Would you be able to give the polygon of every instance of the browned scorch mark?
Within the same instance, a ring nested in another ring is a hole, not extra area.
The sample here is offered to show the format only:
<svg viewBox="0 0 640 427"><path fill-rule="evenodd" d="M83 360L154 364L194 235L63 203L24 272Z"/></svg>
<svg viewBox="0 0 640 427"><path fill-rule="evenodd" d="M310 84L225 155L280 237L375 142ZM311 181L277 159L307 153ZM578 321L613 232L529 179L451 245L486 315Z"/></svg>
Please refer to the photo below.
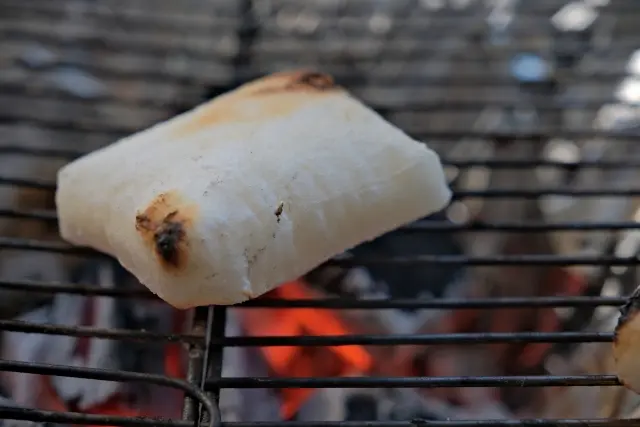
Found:
<svg viewBox="0 0 640 427"><path fill-rule="evenodd" d="M185 202L184 198L176 191L170 191L157 195L144 211L137 213L135 220L136 229L140 234L149 248L154 254L163 268L169 272L177 272L186 268L189 252L188 235L197 214L197 208L194 204Z"/></svg>
<svg viewBox="0 0 640 427"><path fill-rule="evenodd" d="M295 83L296 86L301 87L305 87L308 89L313 89L321 91L336 89L338 88L334 81L333 77L327 74L316 72L310 71L301 74Z"/></svg>
<svg viewBox="0 0 640 427"><path fill-rule="evenodd" d="M196 111L189 112L190 118L174 128L173 136L182 137L202 130L210 126L241 122L264 121L290 114L302 107L330 94L340 93L344 90L336 84L330 75L308 70L286 72L275 73L248 83L228 93L218 97L205 104Z"/></svg>
<svg viewBox="0 0 640 427"><path fill-rule="evenodd" d="M303 92L316 94L329 91L336 91L341 89L330 75L310 70L298 70L300 71L286 72L273 74L257 80L239 88L239 91L246 90L247 94L255 95L281 93Z"/></svg>

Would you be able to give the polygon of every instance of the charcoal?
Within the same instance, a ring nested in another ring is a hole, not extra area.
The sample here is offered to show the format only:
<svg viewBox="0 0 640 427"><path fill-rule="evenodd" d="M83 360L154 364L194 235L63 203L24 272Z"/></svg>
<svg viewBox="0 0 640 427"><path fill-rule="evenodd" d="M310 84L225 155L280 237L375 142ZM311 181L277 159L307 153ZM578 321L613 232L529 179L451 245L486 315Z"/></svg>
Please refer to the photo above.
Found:
<svg viewBox="0 0 640 427"><path fill-rule="evenodd" d="M392 266L383 265L375 266L346 268L322 265L305 276L305 281L316 290L330 295L363 300L368 299L424 299L461 297L466 291L465 287L466 271L458 266L435 265L424 265L399 269ZM364 243L342 254L343 257L379 258L424 255L462 255L462 249L452 235L438 232L413 234L400 230L395 230L369 242ZM416 333L443 313L438 311L432 311L402 310L372 310L340 312L358 327L366 327L369 333ZM420 221L448 221L444 213L440 212Z"/></svg>
<svg viewBox="0 0 640 427"><path fill-rule="evenodd" d="M374 397L365 395L351 395L345 402L345 413L346 411L345 421L368 421L377 419L378 413L378 403Z"/></svg>
<svg viewBox="0 0 640 427"><path fill-rule="evenodd" d="M45 362L50 363L82 367L108 369L119 369L118 359L116 355L116 343L111 340L95 339L89 338L86 353L82 354L79 347L84 338L61 336L52 336L49 341L49 350L45 357ZM54 301L51 316L51 323L62 325L73 326L87 324L83 319L84 310L93 310L97 320L86 326L111 329L115 327L114 316L115 301L111 298L85 298L73 295L57 295ZM98 381L81 378L53 377L53 383L59 395L66 401L76 400L79 408L84 409L103 402L119 390L120 384L116 382ZM94 307L87 307L93 301Z"/></svg>
<svg viewBox="0 0 640 427"><path fill-rule="evenodd" d="M308 421L320 419L331 421L408 421L416 419L435 420L464 419L467 414L466 409L462 407L456 407L438 399L428 398L420 394L418 390L412 389L325 389L317 390L307 402L302 407L296 417L296 421ZM484 416L480 415L476 418L491 419L493 414Z"/></svg>
<svg viewBox="0 0 640 427"><path fill-rule="evenodd" d="M51 336L36 334L29 335L29 339L25 339L25 335L21 333L3 332L2 339L2 358L8 360L13 360L23 362L42 362L50 341ZM33 390L38 390L39 379L37 375L7 372L2 377L2 382L4 387L10 394L11 399L20 406L33 407L37 405L36 399L37 397ZM16 320L38 324L48 324L50 317L50 307L43 307L19 316Z"/></svg>
<svg viewBox="0 0 640 427"><path fill-rule="evenodd" d="M5 358L14 360L93 368L164 374L164 343L133 343L121 341L54 335L30 335L26 341L23 334L5 333L3 337ZM158 301L133 300L60 294L55 296L49 305L30 312L17 319L32 323L71 326L86 326L108 329L151 330L171 334L173 310L168 306ZM181 392L146 384L130 384L60 376L51 378L52 385L59 396L80 411L105 402L119 392L138 406L152 405L158 408L158 416L178 416L182 399ZM72 275L73 282L94 283L106 287L135 287L142 289L140 284L113 261L83 263ZM12 396L17 402L29 406L35 406L33 390L38 388L36 376L24 374L13 374L9 380Z"/></svg>

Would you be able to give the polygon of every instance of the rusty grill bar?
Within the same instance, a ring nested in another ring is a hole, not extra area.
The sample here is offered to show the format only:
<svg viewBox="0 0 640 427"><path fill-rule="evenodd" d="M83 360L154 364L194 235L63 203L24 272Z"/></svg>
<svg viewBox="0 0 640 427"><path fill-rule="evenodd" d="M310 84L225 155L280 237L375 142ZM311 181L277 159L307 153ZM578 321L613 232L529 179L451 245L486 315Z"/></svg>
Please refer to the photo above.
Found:
<svg viewBox="0 0 640 427"><path fill-rule="evenodd" d="M150 331L36 324L12 319L0 319L0 331L99 338L137 342L176 342L184 344L189 361L186 381L159 375L0 360L0 372L16 372L126 382L146 382L182 390L186 397L182 420L56 412L0 405L0 419L87 425L157 426L220 425L219 390L227 388L356 388L383 387L406 388L620 386L615 375L532 375L441 377L228 378L222 377L222 356L224 348L263 346L428 345L502 343L567 343L612 342L613 332L564 331L560 332L508 332L315 336L284 337L278 336L226 337L227 307L205 307L194 310L190 334L164 334ZM117 54L161 57L167 54L167 45L154 42L153 36L187 26L190 33L213 39L237 31L240 44L236 53L169 45L190 58L234 63L231 78L123 66L116 61L106 64L82 57L58 61L55 66L76 66L108 80L137 80L176 84L186 91L232 79L241 82L261 74L249 62L255 55L276 63L293 59L304 50L332 51L348 50L350 46L321 46L316 42L283 45L274 23L218 15L214 32L208 22L163 14L156 11L120 13L107 9L89 9L84 13L104 20L105 25L135 26L147 34L145 41L122 38L103 29L81 28L66 36L26 24L64 17L63 7L69 0L0 0L0 13L18 18L11 24L0 18L0 39L15 42L35 42L61 48L76 46ZM189 104L191 100L177 101L160 93L120 97L109 93L84 99L54 88L1 79L0 96L9 99L0 105L0 127L34 125L62 139L71 134L74 140L97 136L107 141L136 131L149 124L120 124L43 115L7 108L11 100L24 103L59 101L93 107L113 105L150 110L158 117L179 104ZM253 300L237 308L312 308L320 310L438 309L457 310L515 308L577 308L618 307L626 301L623 296L584 295L532 297L360 300L333 298L310 300ZM458 66L471 71L442 79L411 70L401 73L373 69L364 76L347 70L339 55L325 68L337 81L357 93L369 86L385 92L409 88L426 93L444 83L453 87L494 89L514 88L514 78L484 69L486 58L456 59ZM514 266L602 266L604 282L612 266L639 266L638 253L626 257L604 252L596 255L519 254L515 255L429 255L331 260L332 265L349 266L395 265L399 268L415 265ZM423 95L406 101L366 101L384 114L425 113L440 111L477 112L486 108L515 108L524 104L544 114L568 110L593 111L616 100L614 96L564 100L552 97L529 99L493 94L481 98L433 99ZM436 129L419 122L401 127L416 138L449 142L470 138L495 141L509 139L514 144L541 144L551 138L605 139L612 144L625 143L638 144L639 131L606 131L583 128L564 129L551 125L509 130L482 130L460 127ZM638 426L634 419L533 419L521 420L458 420L356 421L224 422L228 427L312 427L317 426L368 427L567 426ZM474 221L462 224L436 220L419 222L402 228L405 233L517 233L625 231L640 229L640 221L582 221L542 222ZM392 62L410 64L413 56L423 57L452 49L433 40L420 38L420 48L403 49L397 40L376 54L360 46L372 38L362 21L368 0L356 0L345 12L345 31L353 32L351 60L367 62L382 54ZM542 51L541 57L554 58L547 44L531 36L552 30L548 18L566 2L555 0L527 1L522 22L512 30L512 41L491 54L491 61L506 63L514 52ZM464 171L475 167L493 170L542 168L562 170L632 170L640 167L639 159L559 161L538 159L516 160L488 158L461 160L444 155L443 164ZM103 288L90 283L75 284L28 279L7 280L0 276L0 290L29 292L38 298L61 294L140 300L156 298L146 291ZM514 189L455 190L454 200L538 199L550 196L630 198L640 196L640 188L578 189L549 187L536 189ZM640 20L640 7L629 1L613 1L602 10L602 18L627 23L616 30L615 44L600 52L602 59L623 58L640 43L640 34L630 23ZM92 251L53 241L0 236L0 254L8 250L50 252L73 256L105 258ZM0 155L71 161L88 150L29 146L20 140L0 144ZM603 67L598 73L573 70L567 80L585 87L621 81L628 74ZM406 16L399 21L415 29L416 38L444 30L453 25L474 27L476 18L455 13L443 15L435 30L423 31L422 25ZM13 206L0 206L0 219L12 219L56 225L56 212L27 210ZM54 191L56 183L42 179L18 177L0 170L0 185ZM254 31L264 32L261 43L253 46Z"/></svg>

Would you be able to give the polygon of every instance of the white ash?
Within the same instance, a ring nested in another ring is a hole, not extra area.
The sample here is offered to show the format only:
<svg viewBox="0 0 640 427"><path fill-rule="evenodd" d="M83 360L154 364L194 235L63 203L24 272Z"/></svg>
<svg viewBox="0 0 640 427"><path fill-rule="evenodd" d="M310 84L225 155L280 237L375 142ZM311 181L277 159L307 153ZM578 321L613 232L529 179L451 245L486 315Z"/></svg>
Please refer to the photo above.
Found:
<svg viewBox="0 0 640 427"><path fill-rule="evenodd" d="M78 345L84 339L70 336L10 333L4 332L3 358L26 362L46 363L67 366L164 374L164 357L165 343L145 342L140 343L102 339L88 338L85 355L79 351ZM162 333L171 333L173 310L165 304L144 300L134 300L59 294L54 297L50 305L30 312L18 318L29 323L70 326L86 326L103 329L151 330ZM158 416L179 417L182 404L182 392L146 384L125 383L59 376L51 378L53 387L63 401L74 404L81 411L106 402L117 393L123 394L126 403L135 408L147 408ZM77 278L79 283L95 283L108 288L139 285L110 262L89 264ZM35 406L34 390L38 390L37 375L11 374L6 381L13 399L20 404L27 406ZM93 316L88 325L83 325L85 312L89 308Z"/></svg>

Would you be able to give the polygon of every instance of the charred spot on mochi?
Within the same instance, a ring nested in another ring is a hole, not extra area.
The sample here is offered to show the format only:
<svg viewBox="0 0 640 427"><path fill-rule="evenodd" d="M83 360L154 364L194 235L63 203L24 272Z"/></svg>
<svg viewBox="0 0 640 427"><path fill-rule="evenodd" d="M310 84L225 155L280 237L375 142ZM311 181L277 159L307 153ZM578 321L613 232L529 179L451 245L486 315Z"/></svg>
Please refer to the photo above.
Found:
<svg viewBox="0 0 640 427"><path fill-rule="evenodd" d="M303 105L314 102L320 97L328 96L336 93L343 92L343 88L336 84L332 76L312 70L298 70L275 73L247 83L232 91L212 100L189 112L181 122L170 127L169 132L172 136L180 138L192 133L201 131L211 126L240 122L244 123L268 120L290 114L296 111Z"/></svg>
<svg viewBox="0 0 640 427"><path fill-rule="evenodd" d="M341 89L334 81L333 77L327 74L314 71L303 70L301 71L279 73L265 78L256 85L255 89L250 90L255 95L264 95L277 93L300 92L326 92Z"/></svg>
<svg viewBox="0 0 640 427"><path fill-rule="evenodd" d="M153 251L161 265L167 270L173 271L182 269L186 266L188 254L188 230L191 226L196 213L195 206L187 203L174 192L160 194L154 199L143 212L136 215L136 230L140 233L148 247Z"/></svg>
<svg viewBox="0 0 640 427"><path fill-rule="evenodd" d="M301 86L317 90L322 91L333 89L337 87L332 76L318 72L308 71L300 74L297 78L292 84L294 86Z"/></svg>
<svg viewBox="0 0 640 427"><path fill-rule="evenodd" d="M179 265L179 249L181 242L185 240L186 235L183 224L178 221L173 221L173 219L177 214L177 210L168 215L164 220L161 226L154 232L154 239L158 255L165 261L170 264L175 266Z"/></svg>
<svg viewBox="0 0 640 427"><path fill-rule="evenodd" d="M276 209L275 208L274 214L276 217L278 223L280 222L281 216L283 212L284 206L284 202L280 202Z"/></svg>

